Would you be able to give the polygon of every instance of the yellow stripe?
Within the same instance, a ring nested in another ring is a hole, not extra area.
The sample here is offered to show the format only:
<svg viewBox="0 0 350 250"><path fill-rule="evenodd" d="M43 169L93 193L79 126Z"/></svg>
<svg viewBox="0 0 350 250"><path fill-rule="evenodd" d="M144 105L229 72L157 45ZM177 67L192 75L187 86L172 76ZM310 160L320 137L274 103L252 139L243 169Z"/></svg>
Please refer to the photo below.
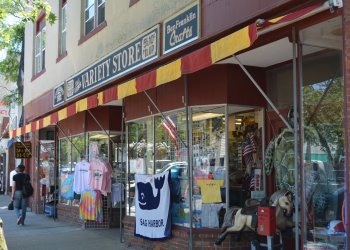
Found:
<svg viewBox="0 0 350 250"><path fill-rule="evenodd" d="M30 123L26 125L25 128L25 133L30 133L31 131L31 123Z"/></svg>
<svg viewBox="0 0 350 250"><path fill-rule="evenodd" d="M87 110L87 98L85 98L76 102L76 111L77 113L80 112Z"/></svg>
<svg viewBox="0 0 350 250"><path fill-rule="evenodd" d="M58 121L60 121L67 118L67 108L63 108L63 109L58 111Z"/></svg>
<svg viewBox="0 0 350 250"><path fill-rule="evenodd" d="M272 23L276 23L277 22L281 19L285 17L287 15L285 15L272 19L268 20L268 22Z"/></svg>
<svg viewBox="0 0 350 250"><path fill-rule="evenodd" d="M9 137L12 138L13 136L13 131L11 131L13 130L9 131Z"/></svg>
<svg viewBox="0 0 350 250"><path fill-rule="evenodd" d="M97 97L98 99L98 104L99 106L104 104L103 101L103 92L99 92Z"/></svg>
<svg viewBox="0 0 350 250"><path fill-rule="evenodd" d="M41 120L37 120L36 123L36 130L39 130L39 126L40 124L39 121Z"/></svg>
<svg viewBox="0 0 350 250"><path fill-rule="evenodd" d="M50 125L51 123L51 115L44 117L43 120L43 127L46 127Z"/></svg>
<svg viewBox="0 0 350 250"><path fill-rule="evenodd" d="M168 64L157 69L156 76L157 76L156 81L156 85L158 86L175 80L181 77L181 59L179 59L175 61Z"/></svg>
<svg viewBox="0 0 350 250"><path fill-rule="evenodd" d="M248 27L246 27L233 33L211 44L211 51L212 63L214 63L225 58L234 54L239 51L249 47L250 46L250 42L249 31Z"/></svg>
<svg viewBox="0 0 350 250"><path fill-rule="evenodd" d="M21 136L22 134L21 128L17 128L16 131L16 136Z"/></svg>
<svg viewBox="0 0 350 250"><path fill-rule="evenodd" d="M118 99L122 99L123 98L137 93L136 86L136 80L134 79L130 81L129 81L117 86L118 87L117 91L118 97Z"/></svg>

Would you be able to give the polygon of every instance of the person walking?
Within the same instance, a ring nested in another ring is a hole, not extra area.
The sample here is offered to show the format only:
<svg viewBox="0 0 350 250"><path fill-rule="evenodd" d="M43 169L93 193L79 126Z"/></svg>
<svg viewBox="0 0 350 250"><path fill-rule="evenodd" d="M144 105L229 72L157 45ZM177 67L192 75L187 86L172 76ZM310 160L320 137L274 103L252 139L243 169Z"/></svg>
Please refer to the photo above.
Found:
<svg viewBox="0 0 350 250"><path fill-rule="evenodd" d="M28 198L24 198L22 194L23 187L25 179L30 181L30 177L29 175L24 173L25 167L23 164L19 164L17 168L18 172L17 174L13 176L12 200L14 201L14 208L15 214L17 218L17 225L24 225L24 223L26 216L26 212L28 204Z"/></svg>

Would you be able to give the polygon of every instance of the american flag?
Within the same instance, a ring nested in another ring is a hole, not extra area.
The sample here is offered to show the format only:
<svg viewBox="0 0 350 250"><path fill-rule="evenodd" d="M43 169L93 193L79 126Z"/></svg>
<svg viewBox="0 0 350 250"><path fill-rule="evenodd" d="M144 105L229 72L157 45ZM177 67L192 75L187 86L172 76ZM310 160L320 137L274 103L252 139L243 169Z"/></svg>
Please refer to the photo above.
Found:
<svg viewBox="0 0 350 250"><path fill-rule="evenodd" d="M162 126L168 134L170 138L174 144L175 149L178 149L177 134L176 120L176 116L175 115L173 116L166 116L166 117L162 122Z"/></svg>

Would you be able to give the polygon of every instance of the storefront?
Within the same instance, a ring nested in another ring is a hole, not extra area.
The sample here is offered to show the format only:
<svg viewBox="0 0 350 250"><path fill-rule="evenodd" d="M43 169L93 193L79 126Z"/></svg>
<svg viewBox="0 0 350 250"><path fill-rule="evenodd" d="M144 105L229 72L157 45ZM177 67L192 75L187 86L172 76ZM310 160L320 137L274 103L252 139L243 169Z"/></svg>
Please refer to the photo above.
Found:
<svg viewBox="0 0 350 250"><path fill-rule="evenodd" d="M195 73L185 76L178 81L167 84L168 91L158 88L134 96L126 97L124 103L128 151L127 215L124 220L126 241L133 245L165 248L169 243L185 249L191 241L194 248L212 247L220 232L225 209L235 206L241 208L249 197L259 199L276 191L292 191L295 196L295 205L301 208L294 213L293 221L300 221L300 229L288 229L285 236L285 249L295 249L295 240L305 249L346 249L347 237L345 231L345 150L343 117L344 113L344 90L342 46L342 19L335 14L323 13L316 16L283 28L282 31L269 33L269 37L262 35L256 47L237 56L239 62L233 57ZM169 170L171 175L170 188L171 202L172 238L162 242L135 239L134 233L135 223L135 174L156 174ZM253 236L250 232L244 232L239 242L234 235L228 236L221 246L233 249L243 247L249 249ZM134 110L132 103L139 103L145 110ZM162 98L166 98L168 106L164 106ZM253 82L259 85L259 91ZM293 128L298 128L295 134Z"/></svg>
<svg viewBox="0 0 350 250"><path fill-rule="evenodd" d="M119 239L137 247L166 248L171 244L179 248L212 248L221 230L225 212L232 207L243 207L248 198L260 199L280 190L293 192L295 210L292 219L293 227L288 229L285 236L285 249L345 249L348 241L346 229L348 219L345 193L347 189L346 143L348 135L344 125L345 115L347 111L344 78L343 33L342 8L318 1L317 4L281 12L252 24L207 45L185 53L179 58L125 82L73 102L54 113L16 131L22 134L54 125L54 140L43 139L38 150L38 165L43 169L37 189L42 191L42 185L46 186L45 198L38 201L45 204L53 201L57 206L58 218L81 223L81 196L74 186L75 174L84 162L103 162L115 192L110 189L101 198L102 218L84 220L85 227L101 228L118 225L123 229ZM169 239L162 241L151 241L134 236L137 213L137 176L144 173L150 176L170 172L170 201L169 216L172 232ZM89 92L89 77L107 77L110 63L123 50L132 51L139 37L125 47L103 58L66 81L66 102L81 94L75 90L82 86ZM250 245L255 236L253 232L243 232L239 242L234 234L229 234L221 244L222 248L250 249ZM151 40L159 34L156 26L145 32L143 37ZM163 55L176 49L163 42ZM146 54L150 56L157 54L150 46ZM52 158L56 159L52 182ZM163 22L171 23L176 15Z"/></svg>

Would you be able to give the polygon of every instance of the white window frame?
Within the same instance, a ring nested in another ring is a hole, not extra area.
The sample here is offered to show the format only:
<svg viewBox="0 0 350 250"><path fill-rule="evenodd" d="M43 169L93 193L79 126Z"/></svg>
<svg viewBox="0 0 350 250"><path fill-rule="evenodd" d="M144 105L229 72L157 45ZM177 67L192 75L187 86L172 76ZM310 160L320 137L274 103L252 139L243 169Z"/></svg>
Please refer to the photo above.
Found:
<svg viewBox="0 0 350 250"><path fill-rule="evenodd" d="M64 54L66 52L67 48L66 49L67 31L67 2L65 2L63 6L61 8L61 26L60 43L60 55Z"/></svg>
<svg viewBox="0 0 350 250"><path fill-rule="evenodd" d="M34 75L35 75L41 72L45 67L45 49L46 29L46 24L45 20L41 19L41 20L37 22L45 22L44 26L41 29L41 30L36 33L34 46ZM38 25L38 24L39 23L35 24Z"/></svg>
<svg viewBox="0 0 350 250"><path fill-rule="evenodd" d="M93 0L90 5L86 6L86 4L88 0L84 0L84 34L85 36L92 32L96 27L102 23L98 23L99 16L98 18L99 8L104 5L105 5L105 0L100 0L100 2L99 4L99 0ZM91 30L87 33L86 28L86 24L93 19L93 26ZM89 8L93 8L93 12L91 16L87 19L86 18L86 13L91 9Z"/></svg>

